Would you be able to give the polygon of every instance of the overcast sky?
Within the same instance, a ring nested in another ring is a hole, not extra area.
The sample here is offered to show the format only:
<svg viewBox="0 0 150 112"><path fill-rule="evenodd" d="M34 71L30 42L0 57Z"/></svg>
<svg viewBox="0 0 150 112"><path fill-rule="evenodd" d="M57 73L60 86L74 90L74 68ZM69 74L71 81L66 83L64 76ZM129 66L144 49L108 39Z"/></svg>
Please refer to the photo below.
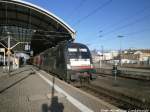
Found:
<svg viewBox="0 0 150 112"><path fill-rule="evenodd" d="M121 47L122 49L133 48L150 48L150 0L24 0L32 3L42 7L48 10L57 16L62 19L68 24L77 32L76 39L75 41L78 42L83 43L88 45L90 49L100 49L103 44L105 50L106 49L116 49L116 50L120 48L120 39L121 41ZM122 39L118 38L118 36L122 36Z"/></svg>

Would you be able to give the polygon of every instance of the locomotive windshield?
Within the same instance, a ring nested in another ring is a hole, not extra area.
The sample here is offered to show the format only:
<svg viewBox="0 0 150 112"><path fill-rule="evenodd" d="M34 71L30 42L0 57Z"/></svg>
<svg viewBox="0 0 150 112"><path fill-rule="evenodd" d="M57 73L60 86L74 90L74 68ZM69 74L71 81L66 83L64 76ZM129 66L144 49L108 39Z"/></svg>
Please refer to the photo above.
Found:
<svg viewBox="0 0 150 112"><path fill-rule="evenodd" d="M85 48L68 48L68 58L73 59L89 59L90 57L90 55L87 49Z"/></svg>
<svg viewBox="0 0 150 112"><path fill-rule="evenodd" d="M68 57L71 59L76 59L78 55L77 54L77 48L68 48Z"/></svg>
<svg viewBox="0 0 150 112"><path fill-rule="evenodd" d="M80 58L81 56L81 59L89 59L90 57L89 53L85 52L80 52L79 57Z"/></svg>
<svg viewBox="0 0 150 112"><path fill-rule="evenodd" d="M78 56L77 52L69 52L68 55L69 58L72 59L76 59Z"/></svg>

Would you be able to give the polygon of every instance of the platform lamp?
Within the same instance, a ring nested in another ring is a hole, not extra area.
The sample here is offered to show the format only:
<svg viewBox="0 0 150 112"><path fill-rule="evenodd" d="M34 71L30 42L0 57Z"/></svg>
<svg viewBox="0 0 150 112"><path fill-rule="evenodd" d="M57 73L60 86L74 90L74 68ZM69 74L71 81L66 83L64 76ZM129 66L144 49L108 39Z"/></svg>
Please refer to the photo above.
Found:
<svg viewBox="0 0 150 112"><path fill-rule="evenodd" d="M100 57L99 64L99 69L101 69L103 60L103 45L100 46L101 52L101 54L99 54L99 59ZM102 39L103 35L101 33L103 33L103 30L100 30L99 33L101 34L99 34L98 38Z"/></svg>

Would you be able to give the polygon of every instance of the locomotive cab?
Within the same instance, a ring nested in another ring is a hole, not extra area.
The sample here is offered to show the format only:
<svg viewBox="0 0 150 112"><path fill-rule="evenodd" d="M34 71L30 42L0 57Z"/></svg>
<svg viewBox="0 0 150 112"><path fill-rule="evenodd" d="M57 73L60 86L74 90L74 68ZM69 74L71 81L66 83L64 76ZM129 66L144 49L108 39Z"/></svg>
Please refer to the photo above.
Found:
<svg viewBox="0 0 150 112"><path fill-rule="evenodd" d="M91 55L89 49L85 45L77 43L72 43L68 48L67 53L68 51L67 55L68 53L67 60L67 70L71 80L77 80L81 78L79 77L90 77L88 78L92 79L96 78L94 74L95 74L95 73L92 61Z"/></svg>

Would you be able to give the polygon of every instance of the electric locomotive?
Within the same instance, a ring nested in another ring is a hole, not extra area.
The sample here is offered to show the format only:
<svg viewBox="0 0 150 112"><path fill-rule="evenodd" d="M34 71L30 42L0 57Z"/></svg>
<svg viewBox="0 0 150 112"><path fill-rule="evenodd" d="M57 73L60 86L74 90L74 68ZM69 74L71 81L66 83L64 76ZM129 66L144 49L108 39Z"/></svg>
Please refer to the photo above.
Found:
<svg viewBox="0 0 150 112"><path fill-rule="evenodd" d="M95 70L93 66L92 59L90 51L86 45L79 43L73 43L69 42L67 43L62 43L54 47L48 49L38 55L34 57L34 64L41 68L42 69L47 70L45 71L51 72L55 74L60 78L68 82L72 81L79 80L80 77L88 77L91 79L96 79Z"/></svg>

